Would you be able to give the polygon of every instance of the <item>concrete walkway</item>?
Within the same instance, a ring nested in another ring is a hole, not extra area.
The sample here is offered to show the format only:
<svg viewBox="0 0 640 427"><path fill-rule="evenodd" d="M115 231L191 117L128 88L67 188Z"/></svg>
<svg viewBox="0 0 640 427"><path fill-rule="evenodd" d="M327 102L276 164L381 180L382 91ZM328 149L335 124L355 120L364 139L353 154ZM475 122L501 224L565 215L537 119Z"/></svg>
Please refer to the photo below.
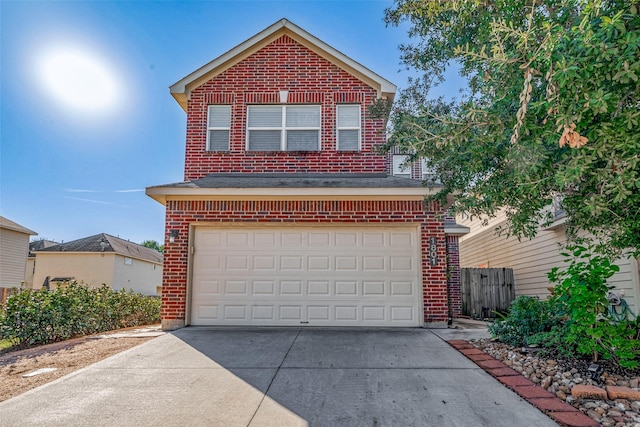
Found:
<svg viewBox="0 0 640 427"><path fill-rule="evenodd" d="M4 426L369 426L509 426L519 425L556 426L553 421L503 386L443 341L438 335L455 334L455 329L437 330L415 329L213 328L189 327L159 337L34 390L0 404L0 424ZM487 333L479 329L476 334Z"/></svg>

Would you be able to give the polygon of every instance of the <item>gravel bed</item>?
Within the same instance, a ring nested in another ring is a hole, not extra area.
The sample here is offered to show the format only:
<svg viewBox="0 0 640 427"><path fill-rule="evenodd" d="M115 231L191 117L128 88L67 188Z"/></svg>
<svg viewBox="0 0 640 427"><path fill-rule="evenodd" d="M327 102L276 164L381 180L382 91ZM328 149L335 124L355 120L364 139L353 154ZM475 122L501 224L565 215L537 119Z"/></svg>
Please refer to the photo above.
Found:
<svg viewBox="0 0 640 427"><path fill-rule="evenodd" d="M630 401L621 399L613 400L597 400L575 399L571 394L572 387L577 384L593 385L603 388L608 385L626 386L638 391L640 379L640 370L630 371L606 361L598 362L605 370L597 380L592 379L588 368L591 363L586 360L577 359L573 360L557 360L537 356L535 350L520 349L489 339L470 340L471 344L504 363L524 376L568 403L598 422L604 427L640 427L640 401Z"/></svg>

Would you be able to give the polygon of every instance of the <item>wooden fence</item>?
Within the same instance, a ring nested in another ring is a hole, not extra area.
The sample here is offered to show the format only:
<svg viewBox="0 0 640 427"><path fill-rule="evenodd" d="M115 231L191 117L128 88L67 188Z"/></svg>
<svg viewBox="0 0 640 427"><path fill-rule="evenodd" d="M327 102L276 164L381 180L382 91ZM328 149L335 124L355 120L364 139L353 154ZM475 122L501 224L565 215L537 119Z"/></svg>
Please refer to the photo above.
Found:
<svg viewBox="0 0 640 427"><path fill-rule="evenodd" d="M495 312L506 312L511 303L515 298L515 291L513 270L508 268L461 268L462 306L462 314L476 318L496 318Z"/></svg>
<svg viewBox="0 0 640 427"><path fill-rule="evenodd" d="M8 288L0 287L0 305L4 305L8 297L12 295L15 291L14 288Z"/></svg>

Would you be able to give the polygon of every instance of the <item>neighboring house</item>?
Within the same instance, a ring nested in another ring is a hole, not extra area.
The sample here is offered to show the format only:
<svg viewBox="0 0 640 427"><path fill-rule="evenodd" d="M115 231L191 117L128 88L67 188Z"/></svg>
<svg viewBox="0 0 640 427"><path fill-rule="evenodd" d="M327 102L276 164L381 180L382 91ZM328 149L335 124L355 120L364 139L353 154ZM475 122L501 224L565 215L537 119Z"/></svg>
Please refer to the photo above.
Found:
<svg viewBox="0 0 640 427"><path fill-rule="evenodd" d="M115 290L125 289L148 295L159 295L162 282L163 258L161 252L103 233L41 249L35 251L36 261L33 282L33 287L37 289L44 287L54 288L60 284L73 280L84 283L92 287L98 287L105 283Z"/></svg>
<svg viewBox="0 0 640 427"><path fill-rule="evenodd" d="M31 235L37 235L37 233L0 215L0 287L8 288L19 287L23 285L25 280L25 274L29 249L29 240Z"/></svg>
<svg viewBox="0 0 640 427"><path fill-rule="evenodd" d="M387 156L375 149L386 142L386 120L370 118L369 107L380 98L393 101L396 86L290 22L281 20L175 83L169 90L187 114L185 182L146 188L149 196L166 206L165 255L162 318L163 329L173 329L187 325L412 326L443 324L460 311L460 283L447 284L447 273L457 269L446 260L457 261L457 227L446 228L441 205L423 200L438 189L424 187L419 180L391 175Z"/></svg>
<svg viewBox="0 0 640 427"><path fill-rule="evenodd" d="M506 222L505 214L501 213L484 225L480 219L457 218L458 222L471 228L470 233L460 238L460 266L464 268L469 267L512 268L514 272L516 296L527 295L545 298L550 294L548 289L551 285L546 274L554 267L563 267L567 265L561 255L560 245L565 243L564 211L556 209L556 221L548 227L540 229L536 237L530 240L526 239L519 240L515 237L496 236L495 229ZM636 259L623 258L616 263L621 270L608 280L609 284L613 285L629 305L634 314L639 314L639 278L638 263Z"/></svg>
<svg viewBox="0 0 640 427"><path fill-rule="evenodd" d="M29 243L29 247L27 263L26 267L24 287L27 289L33 288L33 276L34 278L36 260L35 255L35 251L50 247L60 243L44 239L39 239Z"/></svg>

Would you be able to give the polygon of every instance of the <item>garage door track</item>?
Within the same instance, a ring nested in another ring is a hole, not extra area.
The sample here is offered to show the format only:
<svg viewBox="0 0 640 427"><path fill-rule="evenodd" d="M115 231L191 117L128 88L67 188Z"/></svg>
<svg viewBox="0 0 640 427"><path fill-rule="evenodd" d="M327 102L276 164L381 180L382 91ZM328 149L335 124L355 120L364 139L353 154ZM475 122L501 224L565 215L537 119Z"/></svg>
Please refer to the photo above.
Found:
<svg viewBox="0 0 640 427"><path fill-rule="evenodd" d="M508 426L521 425L556 426L554 422L497 382L428 329L409 328L405 329L221 328L190 327L162 336L34 390L0 404L0 421L5 426L78 426L82 425L103 426L127 425L146 426L431 426Z"/></svg>

